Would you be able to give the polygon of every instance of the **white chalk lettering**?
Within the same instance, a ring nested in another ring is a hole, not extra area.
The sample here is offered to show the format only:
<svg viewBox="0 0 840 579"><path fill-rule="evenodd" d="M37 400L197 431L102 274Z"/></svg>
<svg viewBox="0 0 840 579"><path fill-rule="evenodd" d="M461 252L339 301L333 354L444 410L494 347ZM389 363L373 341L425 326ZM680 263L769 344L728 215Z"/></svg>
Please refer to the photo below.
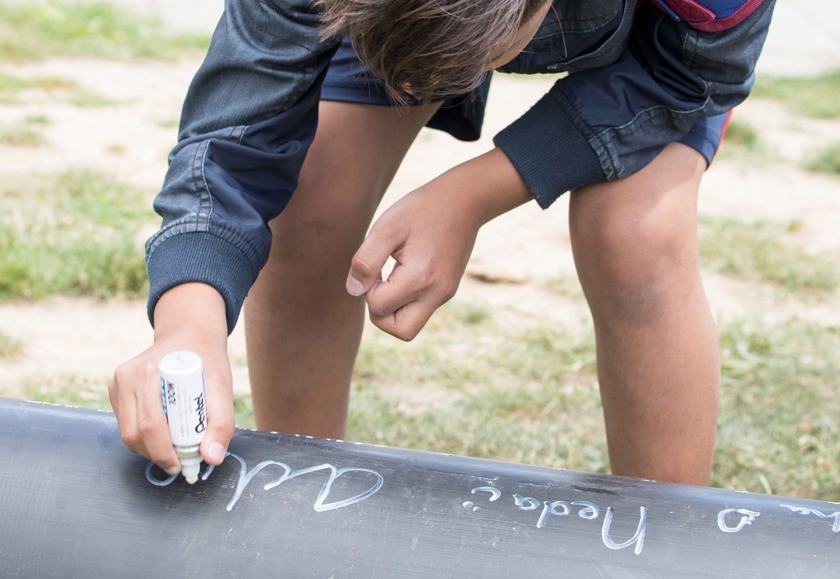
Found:
<svg viewBox="0 0 840 579"><path fill-rule="evenodd" d="M594 520L600 516L601 510L599 506L589 501L575 501L570 503L562 500L548 501L541 501L533 497L528 497L518 494L512 494L514 506L521 511L536 511L542 506L536 525L540 530L547 525L550 517L564 517L570 515L573 511L573 507L581 507L578 511L578 516L585 520ZM635 545L634 551L638 556L643 550L647 521L647 511L646 507L640 507L640 519L634 535L625 542L617 543L612 539L611 530L614 517L614 511L611 506L607 511L602 525L601 534L604 545L613 550L619 550ZM501 491L494 487L484 486L471 489L471 494L490 492L489 502L496 502L501 496ZM473 512L478 512L482 509L471 501L465 501L462 507Z"/></svg>
<svg viewBox="0 0 840 579"><path fill-rule="evenodd" d="M543 510L537 524L537 528L543 528L545 525L549 515L560 516L567 516L571 511L569 504L564 501L559 500L554 502L545 501ZM562 511L557 511L557 507L562 507Z"/></svg>
<svg viewBox="0 0 840 579"><path fill-rule="evenodd" d="M499 499L501 495L501 491L493 487L487 486L482 487L477 487L471 490L471 494L475 494L481 492L490 492L489 502L494 502ZM481 507L475 506L471 501L467 501L464 503L464 507L469 509L472 508L473 512L477 512L481 510Z"/></svg>
<svg viewBox="0 0 840 579"><path fill-rule="evenodd" d="M578 514L581 518L590 520L595 519L600 515L600 510L598 506L593 503L586 501L575 501L570 504L576 506L583 506L584 508L579 511Z"/></svg>
<svg viewBox="0 0 840 579"><path fill-rule="evenodd" d="M718 514L717 521L719 529L726 533L736 533L740 531L746 526L752 524L761 513L745 509L728 508L721 510ZM734 526L729 525L726 521L727 516L733 513L740 515L737 524Z"/></svg>
<svg viewBox="0 0 840 579"><path fill-rule="evenodd" d="M261 462L249 471L245 460L236 454L229 452L224 457L232 457L240 463L240 472L233 496L226 506L226 511L231 511L241 497L245 489L254 477L264 469L268 467L280 467L284 473L276 479L264 485L263 489L268 491L293 478L315 472L327 470L329 474L314 501L313 509L318 512L323 512L346 507L364 500L376 493L384 485L384 477L377 472L366 468L350 467L338 468L329 464L323 464L298 470L292 470L290 466L282 462L269 460ZM360 493L348 498L331 502L326 502L336 480L343 475L354 472L372 474L376 479L372 486ZM152 473L153 462L146 466L146 479L155 486L168 486L176 479L177 475L161 480L155 478ZM216 468L210 465L202 476L202 480L207 480Z"/></svg>
<svg viewBox="0 0 840 579"><path fill-rule="evenodd" d="M640 509L640 519L635 534L629 539L622 543L615 543L611 536L611 527L614 515L613 507L608 507L602 527L602 540L607 547L613 550L618 550L626 548L635 543L634 554L639 555L642 551L646 530L647 510L643 505Z"/></svg>
<svg viewBox="0 0 840 579"><path fill-rule="evenodd" d="M538 500L531 497L523 497L518 494L514 494L513 497L515 501L516 506L521 510L536 510L542 504Z"/></svg>
<svg viewBox="0 0 840 579"><path fill-rule="evenodd" d="M784 504L780 506L790 509L792 512L801 514L806 516L809 515L814 515L823 519L834 519L832 530L834 532L840 532L840 511L837 511L831 514L826 514L818 510L800 506Z"/></svg>
<svg viewBox="0 0 840 579"><path fill-rule="evenodd" d="M479 492L489 492L491 496L488 500L492 502L496 501L501 496L501 492L497 489L493 487L487 486L482 487L477 487L471 490L471 494L475 494ZM477 512L481 510L481 507L477 506L471 501L465 501L463 504L464 508Z"/></svg>
<svg viewBox="0 0 840 579"><path fill-rule="evenodd" d="M152 472L152 468L155 466L153 462L150 461L147 465L145 471L146 477L148 482L156 486L163 487L167 486L173 482L176 479L178 475L173 475L161 480L155 478Z"/></svg>

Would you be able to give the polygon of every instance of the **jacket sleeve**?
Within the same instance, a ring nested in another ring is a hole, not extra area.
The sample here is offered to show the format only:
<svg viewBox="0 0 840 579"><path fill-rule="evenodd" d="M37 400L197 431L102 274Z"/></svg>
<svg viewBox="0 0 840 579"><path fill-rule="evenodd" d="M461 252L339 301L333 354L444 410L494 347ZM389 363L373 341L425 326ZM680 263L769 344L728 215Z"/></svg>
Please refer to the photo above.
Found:
<svg viewBox="0 0 840 579"><path fill-rule="evenodd" d="M267 223L282 211L296 187L300 167L315 134L320 84L336 42L322 42L319 37L319 17L309 0L246 0L230 2L213 36L207 56L191 84L182 111L179 141L169 156L169 169L153 207L162 217L162 228L145 244L150 285L148 311L151 322L156 304L162 293L184 282L204 282L216 288L225 299L228 330L232 331L246 295L267 259L272 239Z"/></svg>
<svg viewBox="0 0 840 579"><path fill-rule="evenodd" d="M546 208L566 191L592 183L609 181L629 175L644 167L668 144L681 140L698 120L728 111L744 100L752 89L755 66L766 36L775 0L745 0L755 5L750 14L726 30L702 31L677 15L649 5L636 12L627 47L615 62L603 67L573 73L557 81L550 91L528 112L496 136L494 141L512 161L542 208Z"/></svg>

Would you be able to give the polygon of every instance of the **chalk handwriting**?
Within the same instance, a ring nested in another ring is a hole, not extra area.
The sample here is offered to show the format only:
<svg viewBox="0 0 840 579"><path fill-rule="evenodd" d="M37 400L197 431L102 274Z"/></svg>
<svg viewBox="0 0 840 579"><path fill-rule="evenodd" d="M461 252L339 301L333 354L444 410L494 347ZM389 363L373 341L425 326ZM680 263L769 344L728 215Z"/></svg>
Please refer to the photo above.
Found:
<svg viewBox="0 0 840 579"><path fill-rule="evenodd" d="M226 511L232 511L255 476L268 468L279 468L282 474L262 486L264 491L269 491L296 477L324 471L328 474L313 503L313 509L317 512L324 512L349 506L365 500L379 491L384 483L384 477L374 470L360 467L337 467L327 463L305 468L294 470L287 464L279 461L267 460L261 462L249 470L246 461L237 454L227 452L224 459L231 457L240 464L237 482L232 496L226 506ZM576 513L580 519L593 521L604 515L601 525L601 538L604 545L611 550L620 550L633 546L634 554L639 555L643 551L647 525L647 507L639 506L639 520L634 534L627 541L617 542L612 535L612 527L616 515L613 507L607 507L604 512L596 503L588 501L543 500L518 494L512 494L513 506L519 510L539 512L536 522L537 529L545 528L553 517L566 517ZM750 526L761 516L760 512L743 508L727 508L719 511L717 517L717 527L724 533L737 533ZM340 500L328 501L334 485L339 478L347 473L361 473L373 476L373 484L361 493ZM840 510L829 514L813 508L789 504L778 505L802 516L812 516L833 521L832 532L840 533ZM497 502L502 496L502 491L492 486L481 486L471 489L471 495L484 495L488 504ZM157 479L152 472L153 463L149 462L145 471L148 482L154 485L164 487L174 482L178 475L170 476L164 479ZM463 507L472 512L479 512L483 508L475 503L479 498L462 502ZM215 467L209 466L200 477L205 481L214 473Z"/></svg>
<svg viewBox="0 0 840 579"><path fill-rule="evenodd" d="M533 510L537 509L541 505L540 501L530 497L523 497L518 494L514 494L513 497L515 501L515 505L521 510Z"/></svg>
<svg viewBox="0 0 840 579"><path fill-rule="evenodd" d="M745 509L727 508L722 510L718 514L717 521L719 529L726 533L736 533L740 531L746 526L752 524L761 513ZM727 516L734 513L741 516L735 526L729 525L726 520Z"/></svg>
<svg viewBox="0 0 840 579"><path fill-rule="evenodd" d="M489 492L490 496L489 501L492 502L496 501L501 495L501 491L493 487L486 486L482 487L477 487L472 489L471 493L475 494L479 492ZM466 501L462 504L465 508L470 509L474 512L478 512L482 509L478 506L474 505L474 503L470 501Z"/></svg>
<svg viewBox="0 0 840 579"><path fill-rule="evenodd" d="M640 519L635 534L629 539L622 543L615 543L610 536L610 530L613 518L613 507L608 507L602 528L602 540L607 547L613 550L617 550L625 548L631 545L635 542L636 546L634 552L637 556L642 552L646 528L647 510L643 505L640 509Z"/></svg>
<svg viewBox="0 0 840 579"><path fill-rule="evenodd" d="M840 511L837 511L831 514L826 514L818 510L794 505L783 504L780 506L790 509L792 512L801 514L806 516L809 515L814 515L823 519L835 519L831 530L834 532L840 532Z"/></svg>
<svg viewBox="0 0 840 579"><path fill-rule="evenodd" d="M295 470L283 462L267 460L261 462L249 471L245 460L241 457L228 451L224 458L231 457L240 462L240 472L233 496L226 506L226 511L231 511L237 503L248 485L254 477L264 469L271 467L280 467L284 473L276 479L264 485L263 489L268 491L293 478L311 473L322 471L329 471L329 475L320 490L315 500L313 507L316 512L323 512L346 507L364 500L377 493L384 483L384 477L377 472L367 468L351 467L338 468L329 464L323 464L303 469ZM350 472L368 473L375 477L375 481L371 487L360 493L348 498L326 503L336 479ZM152 473L153 462L146 466L146 479L152 484L158 486L167 486L175 480L178 475L171 476L162 480L156 479ZM202 480L207 480L216 468L210 465L202 475Z"/></svg>
<svg viewBox="0 0 840 579"><path fill-rule="evenodd" d="M577 501L569 502L561 500L551 501L541 501L532 497L526 497L519 494L513 494L514 506L523 511L535 511L541 508L540 515L535 526L540 529L545 527L550 516L563 517L572 514L574 507L580 507L577 513L580 518L587 520L594 520L600 516L601 510L596 504L588 501ZM611 534L611 530L614 517L614 511L612 507L608 507L603 520L601 531L602 540L605 546L613 550L620 550L635 544L634 553L638 555L642 552L643 548L647 522L647 510L643 505L640 509L640 518L635 534L628 540L621 543L614 542ZM471 489L471 494L490 492L489 502L496 502L501 496L502 492L494 487L484 486ZM476 512L482 510L471 501L466 501L462 504L466 509Z"/></svg>
<svg viewBox="0 0 840 579"><path fill-rule="evenodd" d="M598 517L600 513L599 507L593 503L586 501L575 501L571 503L564 501L544 501L543 503L531 497L524 497L518 494L513 495L516 506L521 510L535 510L541 506L543 507L540 517L537 524L537 528L543 528L545 525L549 516L565 516L570 514L572 510L570 506L583 506L584 508L579 510L578 515L582 518L591 520Z"/></svg>

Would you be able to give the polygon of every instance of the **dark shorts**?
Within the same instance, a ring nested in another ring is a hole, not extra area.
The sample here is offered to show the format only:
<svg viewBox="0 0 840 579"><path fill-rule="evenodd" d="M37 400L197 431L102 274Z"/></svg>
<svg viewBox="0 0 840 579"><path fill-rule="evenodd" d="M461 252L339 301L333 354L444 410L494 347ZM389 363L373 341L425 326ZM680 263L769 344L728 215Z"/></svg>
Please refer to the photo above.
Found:
<svg viewBox="0 0 840 579"><path fill-rule="evenodd" d="M321 99L325 100L387 106L392 105L379 81L368 74L352 49L349 42L344 40L332 60L322 87ZM441 130L462 141L475 141L480 137L490 84L491 75L489 73L482 85L471 93L446 98L437 112L427 124L429 128ZM687 135L680 142L698 151L710 164L720 145L729 117L729 112L698 121Z"/></svg>

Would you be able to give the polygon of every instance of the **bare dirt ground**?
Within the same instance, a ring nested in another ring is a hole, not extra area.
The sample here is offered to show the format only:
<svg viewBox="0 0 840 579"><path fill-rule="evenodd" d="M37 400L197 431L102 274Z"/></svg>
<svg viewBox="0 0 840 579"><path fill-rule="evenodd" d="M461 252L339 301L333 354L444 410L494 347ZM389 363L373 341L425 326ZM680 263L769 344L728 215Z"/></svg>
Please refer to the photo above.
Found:
<svg viewBox="0 0 840 579"><path fill-rule="evenodd" d="M53 59L40 63L15 66L2 65L3 72L17 76L68 78L116 103L108 106L81 108L35 93L22 104L0 104L0 123L16 123L31 115L43 115L51 121L44 131L48 143L37 147L0 146L0 175L55 172L67 167L89 167L108 172L147 191L151 200L160 185L166 166L166 155L176 136L172 124L178 117L183 96L198 61L129 63L79 59ZM797 160L840 135L840 123L797 119L776 104L752 99L737 109L736 116L761 128L761 135L787 162L751 167L720 159L704 179L699 212L710 215L729 215L742 219L799 220L802 224L797 240L806 250L840 256L840 179L809 173L796 167ZM99 301L59 297L37 302L8 302L0 304L0 332L22 344L20 355L0 362L0 395L16 396L24 384L70 375L101 381L103 389L115 366L150 345L152 338L143 301ZM567 225L567 199L562 199L546 212L531 204L502 217L483 228L457 299L485 304L504 320L545 319L587 332L588 314L582 299L567 298L545 288L545 281L574 275ZM517 79L496 75L483 140L468 145L431 131L422 133L386 198L385 205L447 168L489 148L492 135L523 112L547 90L550 79ZM749 316L800 317L822 323L840 324L840 292L817 305L778 301L775 295L756 285L707 272L704 280L713 310L721 321ZM245 391L248 384L242 323L231 337L230 349L236 387Z"/></svg>

